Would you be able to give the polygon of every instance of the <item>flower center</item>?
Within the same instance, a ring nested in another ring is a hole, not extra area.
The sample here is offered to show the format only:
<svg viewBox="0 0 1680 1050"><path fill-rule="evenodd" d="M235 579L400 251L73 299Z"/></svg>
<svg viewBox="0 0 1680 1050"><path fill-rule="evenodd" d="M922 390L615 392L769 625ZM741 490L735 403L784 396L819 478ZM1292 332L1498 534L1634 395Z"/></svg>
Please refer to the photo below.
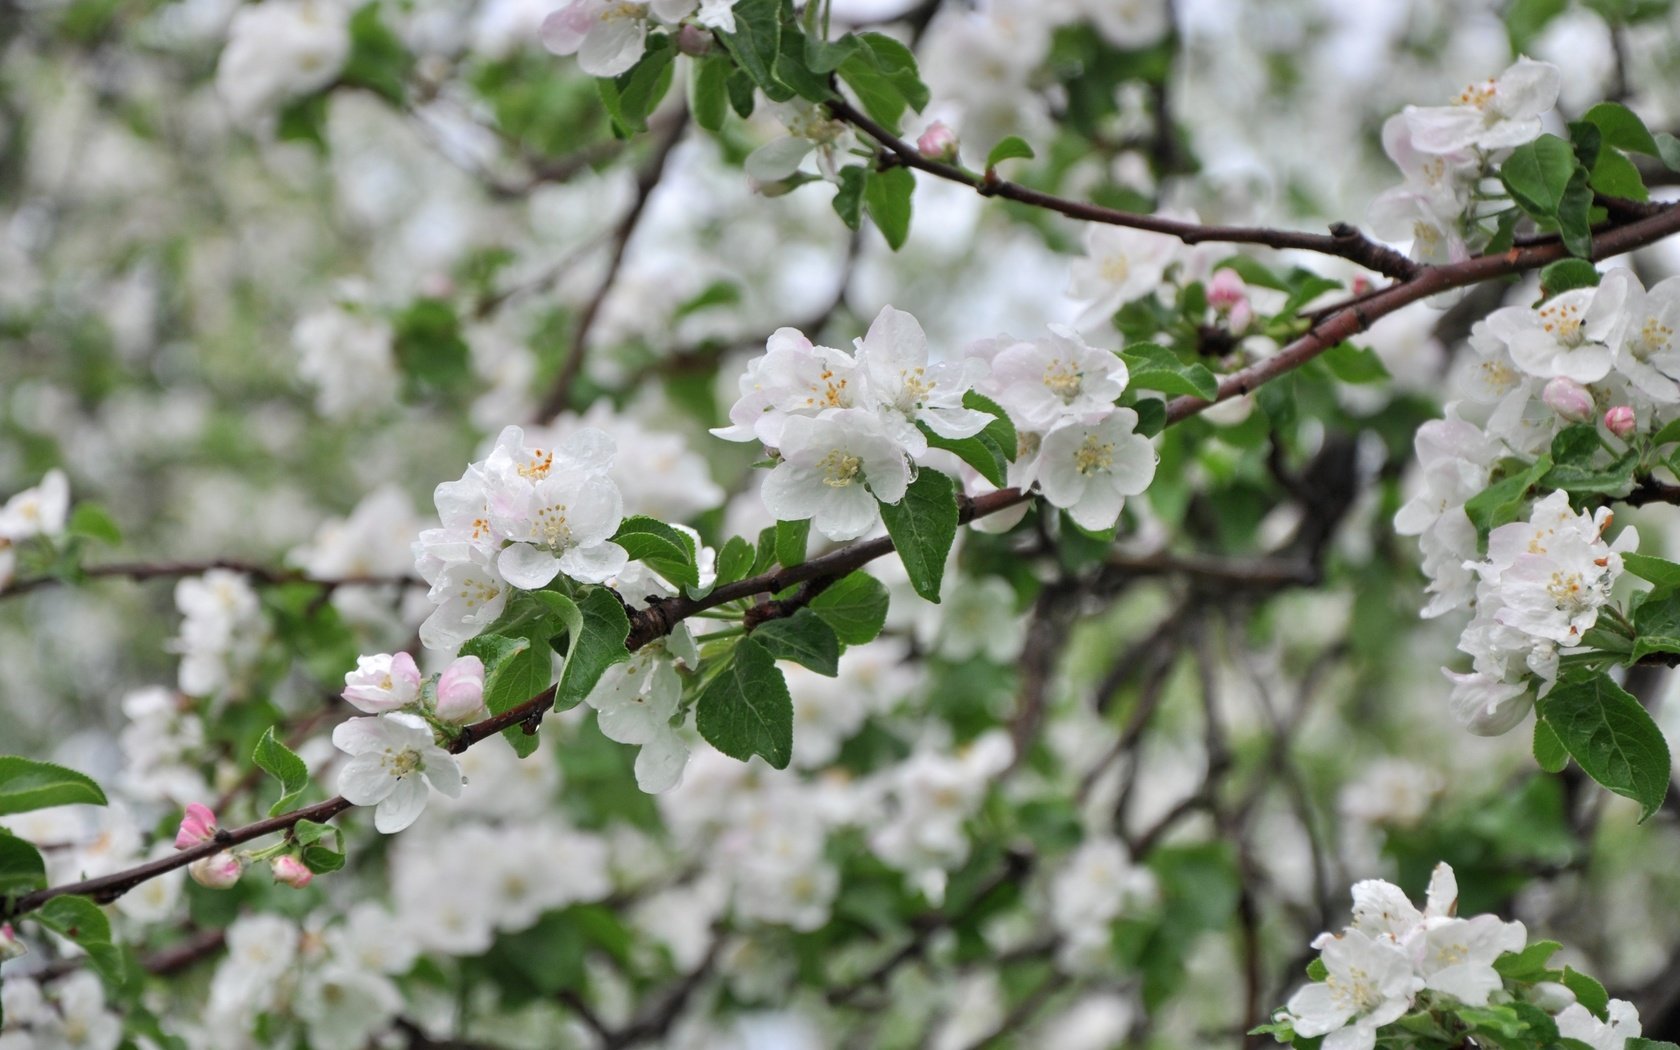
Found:
<svg viewBox="0 0 1680 1050"><path fill-rule="evenodd" d="M464 582L457 596L464 601L469 610L490 602L500 595L502 589L486 579L473 579Z"/></svg>
<svg viewBox="0 0 1680 1050"><path fill-rule="evenodd" d="M1112 283L1121 284L1127 280L1131 269L1129 259L1123 255L1109 257L1104 260L1101 266L1101 273L1104 279Z"/></svg>
<svg viewBox="0 0 1680 1050"><path fill-rule="evenodd" d="M936 383L926 379L924 367L901 370L902 393L899 401L908 407L919 407L936 387Z"/></svg>
<svg viewBox="0 0 1680 1050"><path fill-rule="evenodd" d="M821 374L818 382L810 386L815 395L807 399L807 404L814 407L829 408L844 408L852 406L847 391L849 380L844 378L836 379L833 369L825 369Z"/></svg>
<svg viewBox="0 0 1680 1050"><path fill-rule="evenodd" d="M1542 322L1542 328L1562 345L1569 348L1579 347L1584 341L1581 311L1579 306L1573 303L1553 303L1541 308L1538 312Z"/></svg>
<svg viewBox="0 0 1680 1050"><path fill-rule="evenodd" d="M612 6L601 12L598 19L604 23L609 21L627 19L641 19L646 17L645 5L637 2L623 2Z"/></svg>
<svg viewBox="0 0 1680 1050"><path fill-rule="evenodd" d="M1049 361L1045 367L1042 378L1044 386L1066 403L1071 403L1082 391L1083 374L1073 364L1058 357Z"/></svg>
<svg viewBox="0 0 1680 1050"><path fill-rule="evenodd" d="M530 461L517 467L519 475L528 480L539 480L547 477L553 465L554 455L552 451L545 452L540 449L532 449L530 455Z"/></svg>
<svg viewBox="0 0 1680 1050"><path fill-rule="evenodd" d="M1482 363L1481 370L1484 381L1490 389L1503 393L1515 385L1519 380L1519 373L1505 361L1490 360Z"/></svg>
<svg viewBox="0 0 1680 1050"><path fill-rule="evenodd" d="M1668 350L1675 330L1670 326L1662 324L1654 316L1646 320L1634 342L1633 349L1635 356L1642 360L1655 353Z"/></svg>
<svg viewBox="0 0 1680 1050"><path fill-rule="evenodd" d="M1326 985L1337 1002L1355 1013L1362 1013L1379 1004L1381 1000L1376 984L1368 973L1359 967L1350 967L1344 975L1331 974L1326 981Z"/></svg>
<svg viewBox="0 0 1680 1050"><path fill-rule="evenodd" d="M420 754L411 748L400 751L387 751L382 760L382 765L395 778L402 779L421 769L423 764Z"/></svg>
<svg viewBox="0 0 1680 1050"><path fill-rule="evenodd" d="M1075 467L1084 476L1100 471L1106 472L1113 466L1114 443L1100 441L1096 435L1088 435L1075 455Z"/></svg>
<svg viewBox="0 0 1680 1050"><path fill-rule="evenodd" d="M1466 87L1456 99L1456 104L1472 107L1491 116L1497 115L1489 113L1490 104L1497 95L1497 89L1494 81L1489 80L1479 85L1473 84Z"/></svg>
<svg viewBox="0 0 1680 1050"><path fill-rule="evenodd" d="M850 486L861 472L861 459L842 450L836 449L827 454L819 464L822 471L824 484L833 488L842 488Z"/></svg>
<svg viewBox="0 0 1680 1050"><path fill-rule="evenodd" d="M572 545L572 531L568 523L565 506L561 504L551 504L540 509L536 512L533 523L533 532L542 544L552 549L562 549Z"/></svg>

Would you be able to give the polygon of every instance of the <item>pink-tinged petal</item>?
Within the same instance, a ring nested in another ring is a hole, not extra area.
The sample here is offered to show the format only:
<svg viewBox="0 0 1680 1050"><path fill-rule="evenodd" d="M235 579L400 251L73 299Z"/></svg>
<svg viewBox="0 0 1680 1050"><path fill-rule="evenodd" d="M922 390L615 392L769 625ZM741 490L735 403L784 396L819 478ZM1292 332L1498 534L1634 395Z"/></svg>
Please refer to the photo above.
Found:
<svg viewBox="0 0 1680 1050"><path fill-rule="evenodd" d="M383 763L381 755L365 754L356 756L341 769L338 784L339 793L354 805L362 806L378 804L391 794L398 782Z"/></svg>
<svg viewBox="0 0 1680 1050"><path fill-rule="evenodd" d="M551 13L543 20L540 30L541 39L545 48L552 53L562 55L571 55L576 53L596 23L596 16L599 5L597 0L574 0L565 7ZM522 440L522 434L516 426L505 429L498 445L504 444L508 436L508 430L516 431L512 440L516 444Z"/></svg>
<svg viewBox="0 0 1680 1050"><path fill-rule="evenodd" d="M375 811L375 827L381 833L390 834L402 831L414 823L423 812L428 801L429 789L421 778L413 775L392 781L393 789L385 799L379 803Z"/></svg>

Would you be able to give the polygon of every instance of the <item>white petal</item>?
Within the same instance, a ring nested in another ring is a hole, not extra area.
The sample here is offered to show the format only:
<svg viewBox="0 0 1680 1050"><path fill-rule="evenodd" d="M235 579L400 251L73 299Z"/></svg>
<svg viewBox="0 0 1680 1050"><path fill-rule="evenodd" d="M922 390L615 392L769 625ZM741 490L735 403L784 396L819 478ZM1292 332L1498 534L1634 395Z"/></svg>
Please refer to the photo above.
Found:
<svg viewBox="0 0 1680 1050"><path fill-rule="evenodd" d="M420 777L409 776L394 781L394 788L386 799L379 803L375 812L375 827L380 833L390 834L402 831L411 825L423 812L429 799L429 789Z"/></svg>
<svg viewBox="0 0 1680 1050"><path fill-rule="evenodd" d="M629 70L642 56L645 50L646 22L639 18L609 18L598 22L585 37L578 52L579 66L589 75L599 77L617 76Z"/></svg>
<svg viewBox="0 0 1680 1050"><path fill-rule="evenodd" d="M756 149L746 159L744 166L749 177L761 183L772 183L788 178L797 172L802 161L815 147L810 140L788 136L774 140Z"/></svg>
<svg viewBox="0 0 1680 1050"><path fill-rule="evenodd" d="M397 781L385 769L378 755L368 754L355 757L343 766L339 776L338 787L339 793L352 804L362 806L378 804L390 796L396 787Z"/></svg>
<svg viewBox="0 0 1680 1050"><path fill-rule="evenodd" d="M510 585L521 589L534 590L544 587L560 572L561 563L551 552L526 543L515 543L502 551L497 560L497 569Z"/></svg>
<svg viewBox="0 0 1680 1050"><path fill-rule="evenodd" d="M624 548L613 542L602 542L586 547L575 547L568 550L561 556L557 566L569 577L584 583L601 583L622 571L628 562L628 555Z"/></svg>
<svg viewBox="0 0 1680 1050"><path fill-rule="evenodd" d="M688 746L676 732L667 732L642 746L635 763L635 772L639 789L650 794L662 793L680 784L689 756Z"/></svg>

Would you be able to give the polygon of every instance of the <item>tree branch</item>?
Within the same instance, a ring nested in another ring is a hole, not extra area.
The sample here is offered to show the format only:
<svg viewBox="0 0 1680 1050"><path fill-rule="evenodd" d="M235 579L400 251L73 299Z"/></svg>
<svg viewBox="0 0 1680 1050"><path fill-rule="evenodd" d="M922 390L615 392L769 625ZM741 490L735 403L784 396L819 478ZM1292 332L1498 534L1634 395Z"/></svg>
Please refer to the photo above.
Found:
<svg viewBox="0 0 1680 1050"><path fill-rule="evenodd" d="M840 98L826 103L832 116L865 132L881 146L888 163L920 170L945 180L969 186L982 195L998 197L1056 212L1075 219L1142 230L1175 237L1186 244L1213 243L1250 243L1278 249L1300 249L1350 260L1370 270L1401 280L1411 280L1423 267L1383 244L1369 239L1346 222L1333 224L1328 235L1259 227L1213 226L1119 210L1057 196L998 178L993 170L980 175L957 165L924 157L920 151Z"/></svg>
<svg viewBox="0 0 1680 1050"><path fill-rule="evenodd" d="M221 569L248 576L258 585L273 586L297 583L313 584L329 590L359 586L423 586L424 582L415 577L359 575L333 578L316 578L300 570L278 568L236 559L218 558L205 560L146 563L114 563L80 567L79 574L86 578L121 578L140 581L198 576L212 570ZM10 587L0 588L0 598L10 597L51 586L75 581L55 576L42 576L15 581Z"/></svg>

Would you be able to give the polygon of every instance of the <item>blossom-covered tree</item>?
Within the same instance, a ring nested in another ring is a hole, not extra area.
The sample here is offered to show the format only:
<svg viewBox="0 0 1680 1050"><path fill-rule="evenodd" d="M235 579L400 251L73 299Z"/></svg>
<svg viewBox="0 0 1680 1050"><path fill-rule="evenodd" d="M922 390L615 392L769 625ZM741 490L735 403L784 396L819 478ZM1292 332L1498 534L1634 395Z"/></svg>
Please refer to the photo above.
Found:
<svg viewBox="0 0 1680 1050"><path fill-rule="evenodd" d="M1680 285L1676 281L1680 16L1648 0L1333 3L1328 0L263 0L53 1L0 14L0 990L0 1048L166 1048L1247 1046L1648 1050L1680 1037L1680 840L1669 790L1680 620Z"/></svg>

